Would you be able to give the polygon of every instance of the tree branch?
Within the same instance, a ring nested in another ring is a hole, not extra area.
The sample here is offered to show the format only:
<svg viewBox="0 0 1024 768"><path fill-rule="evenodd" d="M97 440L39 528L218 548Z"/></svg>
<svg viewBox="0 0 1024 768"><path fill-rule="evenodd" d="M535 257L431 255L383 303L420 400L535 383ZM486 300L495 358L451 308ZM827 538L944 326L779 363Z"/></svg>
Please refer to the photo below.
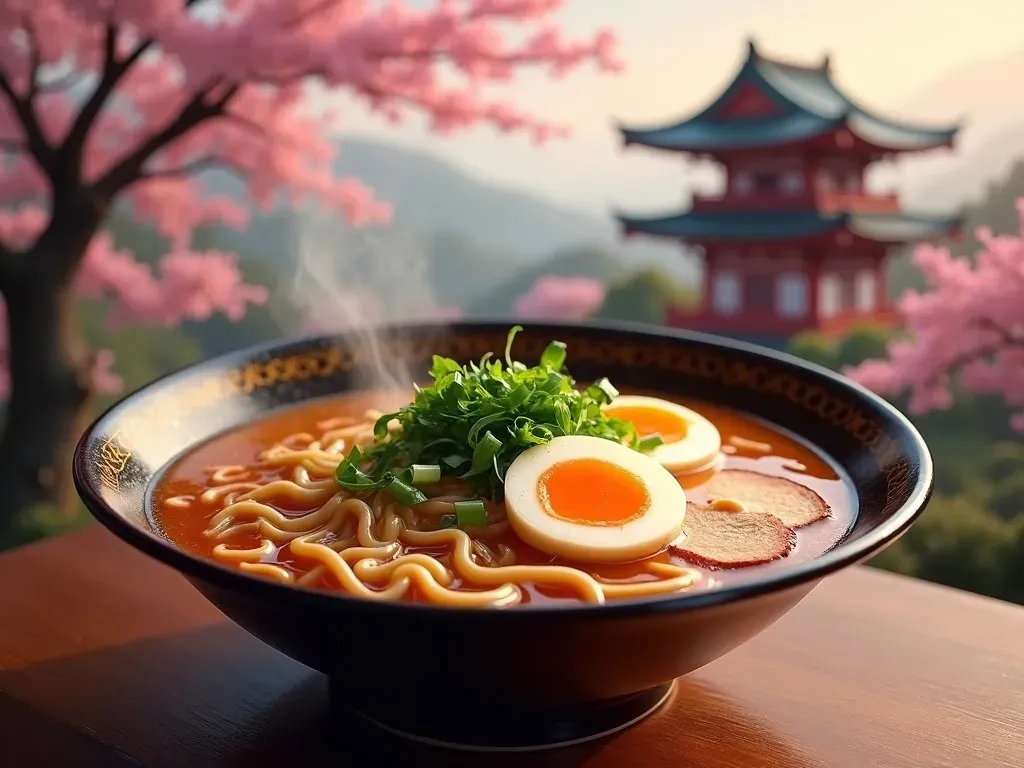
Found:
<svg viewBox="0 0 1024 768"><path fill-rule="evenodd" d="M292 19L283 25L283 29L294 29L308 21L311 18L339 4L339 0L320 0L322 1L312 6L305 11L298 14Z"/></svg>
<svg viewBox="0 0 1024 768"><path fill-rule="evenodd" d="M283 142L291 145L292 148L301 149L298 143L293 140L288 136L272 136L266 127L248 118L237 114L224 112L221 117L235 124L268 141Z"/></svg>
<svg viewBox="0 0 1024 768"><path fill-rule="evenodd" d="M229 101L238 92L238 86L230 86L222 96L210 104L206 103L206 97L219 83L215 82L196 93L175 119L162 129L145 140L132 152L113 167L94 185L94 189L108 200L129 184L142 178L142 169L146 162L157 152L205 120L222 114Z"/></svg>
<svg viewBox="0 0 1024 768"><path fill-rule="evenodd" d="M104 45L104 64L99 83L82 108L68 133L64 146L71 156L72 167L79 169L81 158L89 131L111 95L120 81L131 68L153 45L155 41L151 38L142 40L126 58L119 61L117 57L117 42L119 30L115 24L107 24ZM184 6L187 10L203 0L185 0Z"/></svg>
<svg viewBox="0 0 1024 768"><path fill-rule="evenodd" d="M218 170L226 172L244 184L249 181L248 171L223 158L210 156L199 158L194 161L175 168L140 172L136 181L143 183L152 180L175 179L193 176L205 170Z"/></svg>
<svg viewBox="0 0 1024 768"><path fill-rule="evenodd" d="M974 322L984 329L994 332L1000 336L1001 347L1015 347L1020 346L1024 347L1024 335L1014 333L1009 329L1005 328L989 318L979 318Z"/></svg>
<svg viewBox="0 0 1024 768"><path fill-rule="evenodd" d="M10 287L14 278L17 267L17 260L19 255L14 252L4 243L0 240L0 294L5 293Z"/></svg>
<svg viewBox="0 0 1024 768"><path fill-rule="evenodd" d="M38 74L41 67L41 54L38 39L30 15L26 14L23 18L23 22L29 46L29 60L28 89L26 97L26 101L32 104L38 92Z"/></svg>
<svg viewBox="0 0 1024 768"><path fill-rule="evenodd" d="M107 24L103 47L103 65L99 82L82 107L67 135L62 149L70 155L66 158L73 169L78 169L88 133L99 114L120 80L151 44L151 40L144 41L123 61L117 61L117 41L119 30L115 24Z"/></svg>
<svg viewBox="0 0 1024 768"><path fill-rule="evenodd" d="M265 127L255 122L250 119L240 115L232 113L224 113L223 118L262 137L266 137L270 134Z"/></svg>
<svg viewBox="0 0 1024 768"><path fill-rule="evenodd" d="M927 386L935 386L945 377L963 370L966 366L992 356L1007 348L1024 347L1024 337L1016 335L989 318L977 318L971 321L980 328L994 332L1000 336L997 341L977 347L958 356L943 366L943 370L928 378Z"/></svg>
<svg viewBox="0 0 1024 768"><path fill-rule="evenodd" d="M138 175L139 180L175 179L193 175L209 169L225 167L226 163L222 159L215 156L203 156L181 166L140 171Z"/></svg>
<svg viewBox="0 0 1024 768"><path fill-rule="evenodd" d="M5 94L16 115L24 133L26 141L24 146L33 156L38 164L48 175L52 175L53 169L53 152L52 148L46 139L32 104L18 95L5 75L0 71L0 92Z"/></svg>

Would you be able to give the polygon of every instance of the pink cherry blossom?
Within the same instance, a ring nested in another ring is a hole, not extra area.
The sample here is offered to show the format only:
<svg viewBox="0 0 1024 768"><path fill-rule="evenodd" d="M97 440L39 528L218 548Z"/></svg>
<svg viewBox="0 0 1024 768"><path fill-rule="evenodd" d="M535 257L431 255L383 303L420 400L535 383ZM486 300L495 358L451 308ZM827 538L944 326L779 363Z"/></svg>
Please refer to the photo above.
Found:
<svg viewBox="0 0 1024 768"><path fill-rule="evenodd" d="M307 105L305 83L311 78L356 96L368 108L394 120L419 113L440 133L485 123L502 132L521 132L540 143L567 130L486 95L487 83L507 83L520 69L534 65L557 77L589 60L605 71L619 70L612 33L604 29L589 40L567 41L551 22L564 0L439 0L431 7L355 0L3 0L0 11L0 290L8 290L25 264L46 257L60 260L54 272L68 275L81 296L112 299L110 322L170 325L220 314L238 320L249 306L267 301L266 289L245 284L233 254L192 249L192 232L200 225L218 221L242 229L252 209L236 200L211 195L196 174L211 167L225 168L244 183L252 202L260 209L314 200L359 225L386 220L391 210L358 181L332 176L335 147L326 133L337 128L330 116L314 116ZM115 247L99 227L115 202L127 202L134 217L151 224L170 241L170 251L152 269ZM116 386L109 353L98 353L93 368L99 388ZM0 396L8 378L0 376Z"/></svg>
<svg viewBox="0 0 1024 768"><path fill-rule="evenodd" d="M1017 236L996 236L984 228L976 234L983 247L973 260L953 257L947 249L924 245L918 247L913 258L929 284L927 293L909 291L899 302L910 338L891 343L888 360L871 360L843 372L881 394L909 393L912 412L949 408L952 403L951 383L956 381L969 391L999 395L1010 407L1024 409L1024 198L1017 201L1021 230ZM1024 410L1014 416L1014 426L1024 430Z"/></svg>
<svg viewBox="0 0 1024 768"><path fill-rule="evenodd" d="M115 356L111 350L101 349L96 351L90 373L95 391L100 394L116 394L120 392L124 384L123 379L111 370L115 360Z"/></svg>
<svg viewBox="0 0 1024 768"><path fill-rule="evenodd" d="M608 288L600 281L586 277L566 277L549 275L539 278L528 291L516 299L513 306L514 313L523 319L577 321L589 317L604 304Z"/></svg>

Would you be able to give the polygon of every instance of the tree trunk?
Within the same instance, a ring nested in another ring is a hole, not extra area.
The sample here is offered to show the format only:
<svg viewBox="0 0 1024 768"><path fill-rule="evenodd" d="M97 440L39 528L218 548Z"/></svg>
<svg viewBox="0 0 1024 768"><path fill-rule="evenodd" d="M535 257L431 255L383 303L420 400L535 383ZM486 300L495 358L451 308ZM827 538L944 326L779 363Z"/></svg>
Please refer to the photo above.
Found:
<svg viewBox="0 0 1024 768"><path fill-rule="evenodd" d="M21 514L42 504L70 511L77 503L69 476L74 445L84 428L88 415L90 354L77 329L70 287L70 270L52 267L51 253L36 253L37 248L21 256L25 269L3 287L9 333L8 354L11 388L4 430L0 440L0 529L11 526ZM65 263L80 255L63 253L61 261Z"/></svg>

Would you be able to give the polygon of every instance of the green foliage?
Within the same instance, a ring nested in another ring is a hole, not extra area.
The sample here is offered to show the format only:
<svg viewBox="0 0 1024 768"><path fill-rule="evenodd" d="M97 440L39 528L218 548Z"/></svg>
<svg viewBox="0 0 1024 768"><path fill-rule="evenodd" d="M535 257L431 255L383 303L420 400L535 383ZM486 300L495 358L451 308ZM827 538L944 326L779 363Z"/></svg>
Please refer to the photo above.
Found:
<svg viewBox="0 0 1024 768"><path fill-rule="evenodd" d="M839 341L837 352L838 358L842 365L851 365L870 359L883 358L886 354L888 345L893 336L892 331L888 328L866 325L854 329Z"/></svg>
<svg viewBox="0 0 1024 768"><path fill-rule="evenodd" d="M790 341L788 351L792 354L808 361L834 370L838 364L838 356L834 342L817 332L809 331L794 336Z"/></svg>
<svg viewBox="0 0 1024 768"><path fill-rule="evenodd" d="M26 510L16 517L9 526L0 527L0 552L6 549L30 543L38 539L71 531L87 523L91 518L84 506L78 505L71 514L52 506L39 506Z"/></svg>
<svg viewBox="0 0 1024 768"><path fill-rule="evenodd" d="M793 337L787 347L790 353L807 360L837 371L847 366L855 365L869 359L884 358L889 343L894 337L893 331L887 328L873 325L863 325L853 329L845 336L837 340L813 331L804 332Z"/></svg>
<svg viewBox="0 0 1024 768"><path fill-rule="evenodd" d="M987 508L1000 519L1009 520L1019 518L1024 519L1024 445L1018 442L1005 441L996 444L986 452L986 461L982 467L981 481L973 487L975 497L987 498Z"/></svg>
<svg viewBox="0 0 1024 768"><path fill-rule="evenodd" d="M102 304L94 302L81 302L78 308L79 324L83 334L92 347L109 349L115 354L115 366L117 374L123 378L126 392L133 391L163 374L190 365L200 359L202 350L199 344L175 329L160 327L126 326L111 329L105 322L106 312ZM103 408L110 403L105 401L97 403L97 407Z"/></svg>
<svg viewBox="0 0 1024 768"><path fill-rule="evenodd" d="M908 533L888 550L870 562L875 566L973 592L1024 604L1024 573L1018 565L1024 560L1024 517L1007 520L1000 519L967 498L936 498L931 503Z"/></svg>
<svg viewBox="0 0 1024 768"><path fill-rule="evenodd" d="M1019 235L1020 225L1015 202L1024 196L1024 159L1017 161L1008 171L1006 176L989 184L982 199L965 209L964 237L961 243L957 243L954 250L958 253L966 255L973 255L981 248L976 236L976 230L980 227L987 227L996 234L1004 234Z"/></svg>
<svg viewBox="0 0 1024 768"><path fill-rule="evenodd" d="M692 306L698 298L693 291L679 287L668 274L661 270L653 268L647 268L638 271L626 278L612 285L601 308L595 313L594 317L612 320L658 325L663 323L668 309L672 306Z"/></svg>

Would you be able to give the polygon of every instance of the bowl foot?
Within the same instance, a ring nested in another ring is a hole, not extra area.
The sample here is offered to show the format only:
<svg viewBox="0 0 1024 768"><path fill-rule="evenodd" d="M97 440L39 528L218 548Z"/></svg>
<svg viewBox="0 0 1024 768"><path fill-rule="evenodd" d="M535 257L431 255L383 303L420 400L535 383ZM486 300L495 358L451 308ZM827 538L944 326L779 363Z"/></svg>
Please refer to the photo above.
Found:
<svg viewBox="0 0 1024 768"><path fill-rule="evenodd" d="M353 714L391 735L438 748L485 752L521 752L554 749L580 744L612 735L629 727L652 714L667 701L675 688L675 681L621 698L552 711L511 711L492 706L481 707L459 706L457 702L438 702L438 706L410 709L402 707L395 698L388 707L366 706L362 700L354 708L351 689L346 689L344 682L331 678L330 686L332 705Z"/></svg>

